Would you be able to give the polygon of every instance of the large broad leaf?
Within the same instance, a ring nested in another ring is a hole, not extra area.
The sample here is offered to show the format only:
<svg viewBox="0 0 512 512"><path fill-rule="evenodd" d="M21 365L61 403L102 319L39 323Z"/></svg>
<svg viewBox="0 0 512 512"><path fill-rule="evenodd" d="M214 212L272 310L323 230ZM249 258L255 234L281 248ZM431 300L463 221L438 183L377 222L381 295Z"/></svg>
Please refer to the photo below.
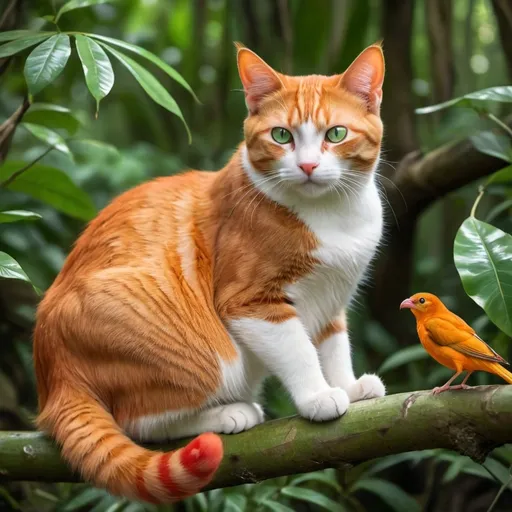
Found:
<svg viewBox="0 0 512 512"><path fill-rule="evenodd" d="M50 129L40 125L29 123L23 122L22 125L25 128L33 135L40 140L53 147L57 150L62 152L66 154L73 160L73 156L67 144L63 137L56 132Z"/></svg>
<svg viewBox="0 0 512 512"><path fill-rule="evenodd" d="M34 212L22 210L13 210L7 211L0 212L0 223L10 223L19 221L34 220L38 220L42 218L41 215Z"/></svg>
<svg viewBox="0 0 512 512"><path fill-rule="evenodd" d="M51 37L34 49L28 57L25 64L24 72L30 94L34 95L38 93L57 78L61 73L65 67L71 52L69 36L65 34L59 34Z"/></svg>
<svg viewBox="0 0 512 512"><path fill-rule="evenodd" d="M46 103L33 103L23 118L24 121L30 123L45 126L51 129L64 129L72 136L78 129L80 125L79 119L68 108L57 105Z"/></svg>
<svg viewBox="0 0 512 512"><path fill-rule="evenodd" d="M169 76L181 85L193 96L196 101L199 101L197 97L190 86L182 76L182 75L157 56L143 48L120 40L96 34L85 34L85 35L121 48L131 51L148 60L156 65Z"/></svg>
<svg viewBox="0 0 512 512"><path fill-rule="evenodd" d="M180 109L176 102L168 92L154 76L138 63L129 57L119 52L105 43L100 43L123 64L139 83L150 97L157 103L179 117L182 121L186 129L190 144L191 140L191 134Z"/></svg>
<svg viewBox="0 0 512 512"><path fill-rule="evenodd" d="M376 495L393 510L397 512L420 512L421 509L417 501L411 496L406 493L398 486L388 481L377 478L365 478L360 480L354 485L353 490L364 490L372 493Z"/></svg>
<svg viewBox="0 0 512 512"><path fill-rule="evenodd" d="M491 175L487 182L487 185L493 184L506 183L512 182L512 164L502 169Z"/></svg>
<svg viewBox="0 0 512 512"><path fill-rule="evenodd" d="M403 348L386 359L378 370L379 373L384 373L415 361L428 358L428 354L420 343L419 344Z"/></svg>
<svg viewBox="0 0 512 512"><path fill-rule="evenodd" d="M33 35L25 37L21 39L17 39L9 42L0 46L0 58L8 57L17 53L25 49L35 45L49 38L51 34Z"/></svg>
<svg viewBox="0 0 512 512"><path fill-rule="evenodd" d="M483 153L506 161L512 164L512 142L510 137L499 134L499 135L489 131L486 131L470 137L471 142L477 150Z"/></svg>
<svg viewBox="0 0 512 512"><path fill-rule="evenodd" d="M332 512L345 512L346 510L342 505L332 500L319 492L308 489L297 487L288 486L283 488L281 491L282 495L298 500L314 504L323 509Z"/></svg>
<svg viewBox="0 0 512 512"><path fill-rule="evenodd" d="M61 16L65 13L74 10L88 7L101 4L112 3L116 0L71 0L63 5L58 12L55 18L55 23L57 23Z"/></svg>
<svg viewBox="0 0 512 512"><path fill-rule="evenodd" d="M466 292L487 314L492 322L505 332L508 336L512 336L512 236L489 224L470 217L463 222L456 236L454 246L454 256L455 264L461 278L463 286Z"/></svg>
<svg viewBox="0 0 512 512"><path fill-rule="evenodd" d="M92 95L96 99L97 105L97 110L99 107L99 103L110 91L114 83L114 74L110 60L100 45L92 39L82 35L75 35L77 49L82 65L87 86Z"/></svg>
<svg viewBox="0 0 512 512"><path fill-rule="evenodd" d="M58 210L71 216L83 220L89 220L97 213L94 205L88 194L75 185L68 175L59 169L41 164L35 164L19 176L7 187L11 190L25 193L52 206ZM4 181L17 171L26 166L26 162L18 161L10 161L0 167L0 182Z"/></svg>
<svg viewBox="0 0 512 512"><path fill-rule="evenodd" d="M477 91L442 103L421 108L414 110L418 114L427 114L441 110L453 106L465 107L480 108L482 103L487 101L494 102L503 102L508 103L512 102L512 86L500 86Z"/></svg>
<svg viewBox="0 0 512 512"><path fill-rule="evenodd" d="M13 40L25 38L33 36L45 35L49 36L55 34L56 32L43 31L23 30L14 30L12 31L6 31L0 33L0 42L9 41L13 41Z"/></svg>
<svg viewBox="0 0 512 512"><path fill-rule="evenodd" d="M31 283L30 279L20 266L18 262L5 252L0 252L0 278L22 280Z"/></svg>

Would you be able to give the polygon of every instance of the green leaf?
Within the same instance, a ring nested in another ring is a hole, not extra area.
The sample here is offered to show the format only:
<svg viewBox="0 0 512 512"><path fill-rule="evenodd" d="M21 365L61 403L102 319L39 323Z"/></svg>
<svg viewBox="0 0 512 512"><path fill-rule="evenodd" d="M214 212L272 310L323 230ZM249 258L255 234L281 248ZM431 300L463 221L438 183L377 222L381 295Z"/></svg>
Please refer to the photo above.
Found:
<svg viewBox="0 0 512 512"><path fill-rule="evenodd" d="M34 220L38 220L42 218L41 215L34 212L22 210L13 210L9 211L0 211L0 223L10 223L20 221Z"/></svg>
<svg viewBox="0 0 512 512"><path fill-rule="evenodd" d="M44 35L49 37L57 32L44 31L22 30L14 30L12 31L6 31L0 33L0 42L9 41L35 36L42 36Z"/></svg>
<svg viewBox="0 0 512 512"><path fill-rule="evenodd" d="M504 135L494 133L490 131L486 131L470 137L471 142L477 150L483 153L506 161L512 164L512 142L510 138Z"/></svg>
<svg viewBox="0 0 512 512"><path fill-rule="evenodd" d="M391 508L398 512L420 512L421 509L417 501L411 496L403 491L401 488L394 484L385 480L377 478L367 478L357 481L353 488L353 491L360 490L364 490L372 493L376 495Z"/></svg>
<svg viewBox="0 0 512 512"><path fill-rule="evenodd" d="M46 126L51 129L64 129L72 136L78 129L81 123L77 117L67 108L57 105L46 103L33 103L23 118L24 122Z"/></svg>
<svg viewBox="0 0 512 512"><path fill-rule="evenodd" d="M37 47L31 52L26 61L24 71L30 94L35 95L56 79L62 72L65 67L71 52L69 36L61 33L51 37Z"/></svg>
<svg viewBox="0 0 512 512"><path fill-rule="evenodd" d="M187 90L194 98L198 102L200 102L190 86L182 76L182 75L175 70L159 57L143 48L124 41L96 34L84 34L88 36L112 45L117 46L135 53L156 65L163 71Z"/></svg>
<svg viewBox="0 0 512 512"><path fill-rule="evenodd" d="M143 67L131 58L119 52L105 43L100 43L123 64L139 83L150 97L157 103L179 117L182 121L186 129L188 135L189 143L191 142L191 134L187 124L177 103L157 79Z"/></svg>
<svg viewBox="0 0 512 512"><path fill-rule="evenodd" d="M263 500L260 505L265 507L271 511L274 512L294 512L294 509L279 503L278 502L267 499L268 500Z"/></svg>
<svg viewBox="0 0 512 512"><path fill-rule="evenodd" d="M463 222L456 236L454 246L454 260L466 293L486 312L492 322L505 332L508 336L512 336L512 236L489 224L470 217Z"/></svg>
<svg viewBox="0 0 512 512"><path fill-rule="evenodd" d="M50 129L39 125L24 122L20 124L29 131L33 135L40 140L53 147L57 150L62 152L66 154L73 160L73 156L67 144L63 137L56 132Z"/></svg>
<svg viewBox="0 0 512 512"><path fill-rule="evenodd" d="M55 24L59 21L60 17L67 12L74 10L88 7L101 4L112 3L116 0L71 0L63 5L58 12L55 18Z"/></svg>
<svg viewBox="0 0 512 512"><path fill-rule="evenodd" d="M512 182L512 165L504 168L491 175L487 182L487 185L499 183L505 183Z"/></svg>
<svg viewBox="0 0 512 512"><path fill-rule="evenodd" d="M188 512L189 511L195 511L199 510L201 512L208 512L208 501L204 493L200 493L190 497L183 501Z"/></svg>
<svg viewBox="0 0 512 512"><path fill-rule="evenodd" d="M503 201L497 205L487 214L486 221L487 222L489 223L498 217L504 212L512 208L512 199L508 199ZM510 167L511 172L512 171L512 167Z"/></svg>
<svg viewBox="0 0 512 512"><path fill-rule="evenodd" d="M281 494L284 496L314 504L322 508L331 512L345 512L346 509L340 504L332 500L321 493L308 489L297 487L285 487L281 490Z"/></svg>
<svg viewBox="0 0 512 512"><path fill-rule="evenodd" d="M398 454L385 457L377 461L368 471L369 474L374 474L384 470L395 465L405 462L412 463L417 463L423 459L431 457L433 455L427 450L422 451L415 451Z"/></svg>
<svg viewBox="0 0 512 512"><path fill-rule="evenodd" d="M456 478L459 474L463 473L463 469L467 459L463 456L459 457L451 463L446 471L443 476L442 483L446 484L450 482Z"/></svg>
<svg viewBox="0 0 512 512"><path fill-rule="evenodd" d="M11 279L22 280L31 283L30 279L20 266L18 262L5 252L0 252L0 278L7 279Z"/></svg>
<svg viewBox="0 0 512 512"><path fill-rule="evenodd" d="M14 54L26 49L49 38L50 36L49 34L45 34L46 35L30 36L26 37L22 39L17 39L8 43L3 44L0 48L0 58L7 57Z"/></svg>
<svg viewBox="0 0 512 512"><path fill-rule="evenodd" d="M118 507L120 498L115 497L110 495L106 495L93 507L88 509L89 512L108 512L112 506Z"/></svg>
<svg viewBox="0 0 512 512"><path fill-rule="evenodd" d="M252 490L250 495L250 499L256 503L261 503L262 501L271 499L271 497L279 492L279 487L276 485L270 485L267 483L260 483L259 485L255 485Z"/></svg>
<svg viewBox="0 0 512 512"><path fill-rule="evenodd" d="M223 510L227 512L245 512L247 505L247 501L246 497L240 494L233 494L226 497L224 508Z"/></svg>
<svg viewBox="0 0 512 512"><path fill-rule="evenodd" d="M512 86L499 86L478 91L438 104L414 110L418 114L428 114L434 112L453 106L479 108L481 108L481 103L486 101L503 102L508 103L512 102Z"/></svg>
<svg viewBox="0 0 512 512"><path fill-rule="evenodd" d="M325 484L329 486L335 490L341 493L342 490L339 484L336 480L335 474L328 474L321 472L314 472L301 475L292 479L289 483L290 486L297 486L303 483L313 482L317 482Z"/></svg>
<svg viewBox="0 0 512 512"><path fill-rule="evenodd" d="M98 110L99 106L99 102L110 92L114 83L114 73L109 59L105 52L99 44L92 39L82 35L75 35L77 49L82 65L87 86L92 95L96 100Z"/></svg>
<svg viewBox="0 0 512 512"><path fill-rule="evenodd" d="M390 356L384 361L378 371L380 373L384 373L386 372L415 361L428 358L428 354L425 350L422 345L418 344L401 349Z"/></svg>
<svg viewBox="0 0 512 512"><path fill-rule="evenodd" d="M67 174L56 168L40 164L35 164L15 179L7 188L11 190L24 193L36 199L44 202L64 213L76 218L87 221L96 215L96 209L89 195L74 184ZM0 182L5 181L16 171L26 166L26 162L20 161L10 161L0 167Z"/></svg>
<svg viewBox="0 0 512 512"><path fill-rule="evenodd" d="M102 152L110 154L113 158L121 158L121 154L116 146L101 141L90 139L79 139L72 141L70 141L70 145L73 150L78 153L81 151L90 155L90 151L97 151L98 153Z"/></svg>

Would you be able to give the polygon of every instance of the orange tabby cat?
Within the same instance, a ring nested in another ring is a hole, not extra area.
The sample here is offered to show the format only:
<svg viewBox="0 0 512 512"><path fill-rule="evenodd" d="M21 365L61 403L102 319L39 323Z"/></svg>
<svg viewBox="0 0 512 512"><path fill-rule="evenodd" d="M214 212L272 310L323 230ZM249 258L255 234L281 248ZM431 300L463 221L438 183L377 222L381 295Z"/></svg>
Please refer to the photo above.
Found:
<svg viewBox="0 0 512 512"><path fill-rule="evenodd" d="M245 139L224 169L216 173L195 171L149 182L119 196L93 220L79 239L38 310L34 351L40 407L38 425L58 441L64 458L89 481L115 494L153 502L171 502L198 492L212 478L223 456L222 443L216 433L238 433L264 421L261 407L253 401L267 372L279 376L302 416L320 422L341 416L352 401L384 395L385 388L377 375L354 376L344 313L379 243L382 229L382 209L374 178L380 151L382 125L379 115L384 69L381 47L369 46L342 75L293 77L277 73L250 50L238 46L238 65L249 113L244 125ZM145 450L130 440L159 441L202 433L186 447L170 454Z"/></svg>

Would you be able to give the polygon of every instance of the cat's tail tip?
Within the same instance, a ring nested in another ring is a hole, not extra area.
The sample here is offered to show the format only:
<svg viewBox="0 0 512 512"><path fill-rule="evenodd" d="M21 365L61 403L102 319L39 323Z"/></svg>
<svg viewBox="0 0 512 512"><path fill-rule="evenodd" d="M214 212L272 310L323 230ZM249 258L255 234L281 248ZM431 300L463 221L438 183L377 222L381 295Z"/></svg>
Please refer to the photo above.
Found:
<svg viewBox="0 0 512 512"><path fill-rule="evenodd" d="M218 468L223 458L223 446L221 438L217 435L213 433L203 433L197 437L182 449L180 456L182 467L197 478L209 479L204 485L209 482Z"/></svg>
<svg viewBox="0 0 512 512"><path fill-rule="evenodd" d="M145 463L145 467L139 467L137 472L135 498L157 504L173 503L198 493L211 481L223 458L223 445L219 436L212 433L204 433L194 439L184 447L172 452L162 452L150 454L150 461ZM126 496L127 492L126 487L121 494Z"/></svg>

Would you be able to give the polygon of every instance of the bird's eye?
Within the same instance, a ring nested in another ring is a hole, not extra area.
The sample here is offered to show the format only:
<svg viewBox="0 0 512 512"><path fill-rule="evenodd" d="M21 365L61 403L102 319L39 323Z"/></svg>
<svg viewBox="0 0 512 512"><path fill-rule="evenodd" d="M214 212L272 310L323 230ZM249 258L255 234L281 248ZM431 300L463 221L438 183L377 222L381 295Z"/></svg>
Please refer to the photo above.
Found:
<svg viewBox="0 0 512 512"><path fill-rule="evenodd" d="M419 303L421 304L424 304L425 302L425 297L424 299L423 297L419 299Z"/></svg>
<svg viewBox="0 0 512 512"><path fill-rule="evenodd" d="M271 135L275 142L279 143L280 144L287 144L293 141L293 137L290 131L284 128L280 127L276 127L271 130Z"/></svg>

